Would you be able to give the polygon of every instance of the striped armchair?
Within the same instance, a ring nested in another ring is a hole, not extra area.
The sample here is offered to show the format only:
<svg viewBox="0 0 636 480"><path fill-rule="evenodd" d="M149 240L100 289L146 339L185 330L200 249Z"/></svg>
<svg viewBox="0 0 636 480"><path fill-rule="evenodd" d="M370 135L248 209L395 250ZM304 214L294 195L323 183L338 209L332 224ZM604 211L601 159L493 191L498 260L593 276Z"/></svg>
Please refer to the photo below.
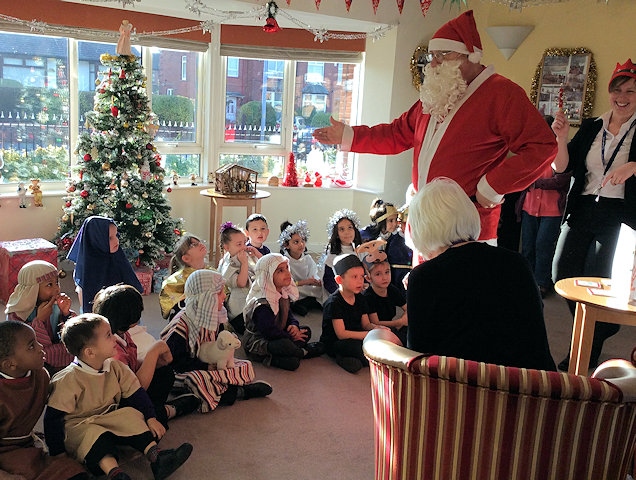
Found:
<svg viewBox="0 0 636 480"><path fill-rule="evenodd" d="M363 347L370 364L375 431L375 480L471 480L624 480L631 466L636 438L636 369L629 362L618 360L606 361L594 374L604 379L494 365L448 357L427 356L399 346L399 340L388 331L376 329L367 334Z"/></svg>

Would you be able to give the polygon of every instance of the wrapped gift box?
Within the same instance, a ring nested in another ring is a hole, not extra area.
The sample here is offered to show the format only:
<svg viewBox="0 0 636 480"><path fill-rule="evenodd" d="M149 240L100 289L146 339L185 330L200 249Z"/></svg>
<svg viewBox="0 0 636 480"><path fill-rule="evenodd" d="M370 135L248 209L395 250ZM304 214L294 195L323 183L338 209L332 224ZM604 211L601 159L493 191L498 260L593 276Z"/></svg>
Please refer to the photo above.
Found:
<svg viewBox="0 0 636 480"><path fill-rule="evenodd" d="M155 293L161 293L162 284L165 279L170 276L169 269L167 268L160 268L154 270L153 277L153 287L152 291Z"/></svg>
<svg viewBox="0 0 636 480"><path fill-rule="evenodd" d="M170 267L170 263L173 256L173 254L165 254L165 256L161 259L156 262L156 268L162 269L166 269Z"/></svg>
<svg viewBox="0 0 636 480"><path fill-rule="evenodd" d="M57 262L58 254L57 247L52 243L42 238L35 238L33 239L25 239L13 241L4 241L0 242L0 300L6 304L7 300L17 284L18 273L22 266L27 263L34 260L42 260L47 261L57 267Z"/></svg>
<svg viewBox="0 0 636 480"><path fill-rule="evenodd" d="M139 267L135 267L134 270L136 275L143 287L142 295L148 295L151 293L152 283L152 268L145 266L141 266Z"/></svg>

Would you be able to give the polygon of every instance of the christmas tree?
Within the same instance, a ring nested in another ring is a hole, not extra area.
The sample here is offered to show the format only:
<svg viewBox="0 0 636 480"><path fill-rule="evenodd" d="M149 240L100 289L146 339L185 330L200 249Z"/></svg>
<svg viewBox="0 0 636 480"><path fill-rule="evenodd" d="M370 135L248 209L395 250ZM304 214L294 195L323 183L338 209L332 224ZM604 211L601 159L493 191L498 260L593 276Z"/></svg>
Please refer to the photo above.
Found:
<svg viewBox="0 0 636 480"><path fill-rule="evenodd" d="M113 219L117 223L121 246L129 260L139 265L152 265L171 250L181 232L181 222L170 217L171 208L164 194L164 170L161 166L161 157L152 142L158 127L154 122L155 116L150 110L146 89L146 80L138 60L134 55L118 55L102 54L100 60L107 70L98 75L94 109L86 114L87 130L80 135L75 153L79 156L77 177L68 181L62 216L59 223L57 240L58 246L63 252L68 250L85 218L94 215L102 215Z"/></svg>
<svg viewBox="0 0 636 480"><path fill-rule="evenodd" d="M296 187L299 185L296 167L295 157L292 151L288 159L285 169L284 177L282 185L288 187Z"/></svg>

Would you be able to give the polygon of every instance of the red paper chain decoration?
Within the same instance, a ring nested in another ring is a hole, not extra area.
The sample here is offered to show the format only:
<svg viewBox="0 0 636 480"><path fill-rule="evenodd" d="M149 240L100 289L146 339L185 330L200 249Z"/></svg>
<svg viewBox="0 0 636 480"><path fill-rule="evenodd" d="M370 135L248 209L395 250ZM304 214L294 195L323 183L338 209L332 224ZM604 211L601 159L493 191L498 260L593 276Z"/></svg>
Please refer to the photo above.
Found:
<svg viewBox="0 0 636 480"><path fill-rule="evenodd" d="M423 16L427 16L426 15L431 5L432 1L433 0L420 0L420 5Z"/></svg>
<svg viewBox="0 0 636 480"><path fill-rule="evenodd" d="M374 12L375 15L377 13L377 9L379 5L380 0L372 0L372 4Z"/></svg>
<svg viewBox="0 0 636 480"><path fill-rule="evenodd" d="M350 10L351 4L352 4L352 0L345 0L346 8L347 12L351 11Z"/></svg>
<svg viewBox="0 0 636 480"><path fill-rule="evenodd" d="M404 4L404 0L397 0L397 4L400 15L401 14L403 9Z"/></svg>

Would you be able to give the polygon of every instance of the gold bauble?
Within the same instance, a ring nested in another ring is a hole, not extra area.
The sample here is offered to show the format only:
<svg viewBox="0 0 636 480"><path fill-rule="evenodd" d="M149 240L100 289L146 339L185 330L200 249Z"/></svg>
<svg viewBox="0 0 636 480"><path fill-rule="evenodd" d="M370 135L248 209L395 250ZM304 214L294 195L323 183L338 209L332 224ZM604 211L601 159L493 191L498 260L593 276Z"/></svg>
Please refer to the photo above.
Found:
<svg viewBox="0 0 636 480"><path fill-rule="evenodd" d="M151 238L152 236L152 232L146 232L145 235L146 237Z"/></svg>
<svg viewBox="0 0 636 480"><path fill-rule="evenodd" d="M102 170L105 171L109 171L111 168L111 164L108 162L106 162L102 164Z"/></svg>
<svg viewBox="0 0 636 480"><path fill-rule="evenodd" d="M136 226L139 225L139 221L136 219L134 219L132 223Z"/></svg>
<svg viewBox="0 0 636 480"><path fill-rule="evenodd" d="M69 220L69 217L66 213L64 216L63 214L62 220L65 222Z"/></svg>

